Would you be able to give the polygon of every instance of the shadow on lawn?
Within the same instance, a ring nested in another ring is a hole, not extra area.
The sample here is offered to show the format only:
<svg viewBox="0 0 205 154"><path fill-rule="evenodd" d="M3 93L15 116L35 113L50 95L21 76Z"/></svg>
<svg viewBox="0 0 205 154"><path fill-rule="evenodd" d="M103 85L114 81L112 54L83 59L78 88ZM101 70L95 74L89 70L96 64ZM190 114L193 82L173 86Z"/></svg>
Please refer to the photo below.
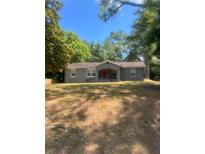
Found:
<svg viewBox="0 0 205 154"><path fill-rule="evenodd" d="M52 126L46 127L46 153L49 154L118 154L159 154L159 104L155 102L159 101L159 97L154 97L159 91L159 86L143 85L122 85L114 87L106 85L107 86L89 86L76 87L72 86L65 87L58 91L47 90L50 92L47 97L55 96L56 98L65 95L69 93L69 95L73 95L77 93L82 95L86 98L81 101L76 101L78 98L73 102L63 104L55 113L48 110L54 106L47 107L48 115L47 113L47 118L56 123ZM90 125L87 127L84 125L79 125L77 123L84 124L88 118L89 118L86 114L90 107L96 104L98 100L105 98L120 98L122 107L117 116L113 116L117 122L111 125L108 120L99 122L101 127L97 127L94 125ZM61 112L68 109L70 113L62 116ZM135 95L134 99L129 99L129 95ZM90 131L86 133L85 129L90 129ZM97 95L95 92L96 88L98 91ZM151 98L146 96L151 95Z"/></svg>
<svg viewBox="0 0 205 154"><path fill-rule="evenodd" d="M66 95L79 94L86 94L86 98L93 100L95 99L99 99L100 97L99 95L105 94L111 96L116 96L124 94L132 94L142 96L150 96L150 94L154 93L155 96L155 94L160 92L160 87L159 85L155 85L148 83L138 83L140 84L136 84L116 85L80 85L82 86L76 85L72 85L62 86L64 87L59 86L59 88L55 90L47 89L46 92L46 96L47 100L51 100L55 99L60 98ZM96 90L98 90L101 92L96 92ZM145 92L149 92L148 94Z"/></svg>

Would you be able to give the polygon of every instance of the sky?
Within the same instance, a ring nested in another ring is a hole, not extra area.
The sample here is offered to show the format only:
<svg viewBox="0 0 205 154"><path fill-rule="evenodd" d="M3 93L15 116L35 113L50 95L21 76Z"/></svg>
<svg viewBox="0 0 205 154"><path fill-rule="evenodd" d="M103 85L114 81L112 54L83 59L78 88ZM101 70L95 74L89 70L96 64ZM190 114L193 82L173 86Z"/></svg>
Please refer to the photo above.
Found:
<svg viewBox="0 0 205 154"><path fill-rule="evenodd" d="M101 20L98 18L99 6L99 0L60 0L62 1L64 6L63 7L59 12L61 17L60 24L61 28L66 31L71 31L77 34L81 39L86 40L90 42L94 41L95 42L102 43L106 37L108 37L111 32L122 31L128 34L129 34L132 28L132 26L137 16L133 14L136 12L136 8L131 6L124 6L119 13L112 18L108 21L106 23ZM135 0L133 1L137 1L139 0Z"/></svg>

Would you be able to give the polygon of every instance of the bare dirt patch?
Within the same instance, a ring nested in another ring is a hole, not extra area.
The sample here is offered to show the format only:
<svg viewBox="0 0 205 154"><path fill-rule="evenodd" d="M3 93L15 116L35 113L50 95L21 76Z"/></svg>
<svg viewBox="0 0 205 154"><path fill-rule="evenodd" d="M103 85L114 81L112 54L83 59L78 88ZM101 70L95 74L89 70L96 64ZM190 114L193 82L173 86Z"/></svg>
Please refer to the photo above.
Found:
<svg viewBox="0 0 205 154"><path fill-rule="evenodd" d="M49 154L159 154L159 134L160 130L159 123L159 102L160 96L159 91L159 83L147 82L119 82L121 83L91 84L57 84L46 87L46 153Z"/></svg>

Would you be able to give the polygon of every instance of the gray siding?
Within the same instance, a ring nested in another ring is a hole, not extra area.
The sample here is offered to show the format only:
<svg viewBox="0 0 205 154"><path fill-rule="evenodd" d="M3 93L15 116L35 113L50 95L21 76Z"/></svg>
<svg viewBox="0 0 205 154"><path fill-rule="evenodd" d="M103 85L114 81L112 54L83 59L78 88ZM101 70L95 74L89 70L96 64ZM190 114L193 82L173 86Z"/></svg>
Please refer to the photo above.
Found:
<svg viewBox="0 0 205 154"><path fill-rule="evenodd" d="M121 80L143 80L144 78L144 68L135 68L136 70L136 76L134 77L133 78L130 74L130 69L132 68L122 68L121 71Z"/></svg>
<svg viewBox="0 0 205 154"><path fill-rule="evenodd" d="M71 71L70 69L66 69L65 72L65 82L86 82L87 80L91 81L96 79L94 78L95 79L91 78L88 78L87 75L87 68L79 68L75 69L76 71L76 75L75 77L71 77Z"/></svg>
<svg viewBox="0 0 205 154"><path fill-rule="evenodd" d="M70 70L69 69L65 69L64 76L64 81L65 83L69 82L70 72Z"/></svg>
<svg viewBox="0 0 205 154"><path fill-rule="evenodd" d="M98 71L103 69L110 68L108 69L113 69L117 71L117 78L118 82L120 80L124 81L133 80L143 80L144 78L144 68L135 68L136 70L136 76L134 77L131 76L130 71L131 68L121 68L118 66L114 64L110 63L104 63L102 64L97 66L96 69L96 77L91 77L93 78L87 77L87 68L76 68L76 75L75 77L71 77L71 70L69 69L65 69L65 82L85 82L94 81L98 81Z"/></svg>

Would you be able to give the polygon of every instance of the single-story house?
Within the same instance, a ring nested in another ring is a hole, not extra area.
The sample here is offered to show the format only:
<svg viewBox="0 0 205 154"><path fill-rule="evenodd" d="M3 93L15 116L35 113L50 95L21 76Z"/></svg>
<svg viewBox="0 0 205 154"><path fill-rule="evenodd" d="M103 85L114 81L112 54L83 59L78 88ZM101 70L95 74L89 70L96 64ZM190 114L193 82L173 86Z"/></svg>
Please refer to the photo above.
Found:
<svg viewBox="0 0 205 154"><path fill-rule="evenodd" d="M66 65L65 70L65 82L89 82L110 81L117 81L136 80L143 80L144 78L144 70L145 66L144 62L118 62L106 61L104 62L92 62L78 63L74 63Z"/></svg>

